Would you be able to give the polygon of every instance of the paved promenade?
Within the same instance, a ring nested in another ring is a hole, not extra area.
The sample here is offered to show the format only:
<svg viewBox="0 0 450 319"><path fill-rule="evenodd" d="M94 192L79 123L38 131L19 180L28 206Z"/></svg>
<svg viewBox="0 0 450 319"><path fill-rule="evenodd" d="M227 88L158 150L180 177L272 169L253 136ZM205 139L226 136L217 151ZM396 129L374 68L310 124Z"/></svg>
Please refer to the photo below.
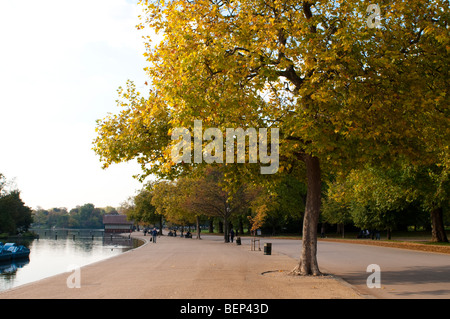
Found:
<svg viewBox="0 0 450 319"><path fill-rule="evenodd" d="M156 244L149 242L138 248L100 262L82 267L80 271L80 288L68 288L66 279L74 273L68 272L25 285L0 293L0 299L40 298L51 299L211 299L327 299L334 298L357 299L361 298L351 286L331 276L315 277L305 277L291 276L287 274L298 262L294 259L272 250L272 255L264 255L263 251L251 251L249 245L226 244L218 241L189 239L164 236L159 237ZM134 237L149 240L148 236L144 237L141 233L133 233Z"/></svg>

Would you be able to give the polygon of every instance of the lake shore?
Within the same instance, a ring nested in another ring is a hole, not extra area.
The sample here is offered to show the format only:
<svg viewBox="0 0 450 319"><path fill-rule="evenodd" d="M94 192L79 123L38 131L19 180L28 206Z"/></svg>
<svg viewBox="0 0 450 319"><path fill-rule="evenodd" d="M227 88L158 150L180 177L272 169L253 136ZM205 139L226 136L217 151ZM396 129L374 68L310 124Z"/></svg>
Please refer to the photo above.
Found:
<svg viewBox="0 0 450 319"><path fill-rule="evenodd" d="M156 244L148 241L149 237L135 231L131 236L146 241L144 245L111 258L81 267L80 272L80 288L69 288L67 282L72 273L68 272L47 278L9 290L0 293L0 299L212 299L333 299L337 298L350 299L363 299L352 287L334 276L307 277L292 276L287 274L297 265L297 260L275 252L270 255L264 255L262 251L251 251L249 245L239 245L208 240L200 240L166 236L158 237Z"/></svg>

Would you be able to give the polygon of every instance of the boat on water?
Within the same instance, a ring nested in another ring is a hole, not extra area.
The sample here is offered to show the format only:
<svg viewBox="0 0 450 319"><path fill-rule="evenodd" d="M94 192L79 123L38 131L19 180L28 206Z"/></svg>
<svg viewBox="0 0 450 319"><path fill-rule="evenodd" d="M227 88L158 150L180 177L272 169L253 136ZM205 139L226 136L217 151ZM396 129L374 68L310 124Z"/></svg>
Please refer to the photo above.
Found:
<svg viewBox="0 0 450 319"><path fill-rule="evenodd" d="M12 259L12 253L9 251L5 249L4 250L4 246L0 241L0 262L9 261Z"/></svg>
<svg viewBox="0 0 450 319"><path fill-rule="evenodd" d="M22 245L18 245L15 243L8 243L4 244L0 242L0 261L7 261L12 260L23 259L28 258L30 253L30 249Z"/></svg>

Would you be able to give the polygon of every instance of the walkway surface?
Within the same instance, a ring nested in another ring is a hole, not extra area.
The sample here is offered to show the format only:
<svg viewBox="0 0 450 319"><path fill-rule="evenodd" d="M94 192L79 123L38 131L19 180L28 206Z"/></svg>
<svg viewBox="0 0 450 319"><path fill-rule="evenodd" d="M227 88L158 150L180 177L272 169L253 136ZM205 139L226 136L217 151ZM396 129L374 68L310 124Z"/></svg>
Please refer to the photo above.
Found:
<svg viewBox="0 0 450 319"><path fill-rule="evenodd" d="M66 282L76 274L69 272L53 276L0 293L0 299L123 299L296 299L332 299L336 298L353 299L363 298L350 285L339 279L332 276L312 277L291 276L287 273L296 266L297 262L294 258L274 252L270 255L264 255L264 251L251 251L250 246L245 244L239 245L208 240L199 240L164 236L158 238L157 243L146 242L143 246L106 260L85 266L80 269L80 288L69 288ZM147 241L148 236L144 237L141 233L133 233L133 237L141 238Z"/></svg>

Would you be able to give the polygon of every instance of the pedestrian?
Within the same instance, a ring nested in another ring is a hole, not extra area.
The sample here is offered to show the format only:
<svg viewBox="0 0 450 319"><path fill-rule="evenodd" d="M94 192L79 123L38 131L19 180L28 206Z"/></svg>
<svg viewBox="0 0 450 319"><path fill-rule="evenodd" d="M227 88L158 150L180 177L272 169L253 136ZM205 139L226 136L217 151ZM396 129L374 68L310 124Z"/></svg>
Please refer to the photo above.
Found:
<svg viewBox="0 0 450 319"><path fill-rule="evenodd" d="M157 232L156 228L153 228L152 233L151 231L152 239L153 243L156 243Z"/></svg>
<svg viewBox="0 0 450 319"><path fill-rule="evenodd" d="M235 234L233 229L231 227L230 233L231 243L233 243L234 238Z"/></svg>

